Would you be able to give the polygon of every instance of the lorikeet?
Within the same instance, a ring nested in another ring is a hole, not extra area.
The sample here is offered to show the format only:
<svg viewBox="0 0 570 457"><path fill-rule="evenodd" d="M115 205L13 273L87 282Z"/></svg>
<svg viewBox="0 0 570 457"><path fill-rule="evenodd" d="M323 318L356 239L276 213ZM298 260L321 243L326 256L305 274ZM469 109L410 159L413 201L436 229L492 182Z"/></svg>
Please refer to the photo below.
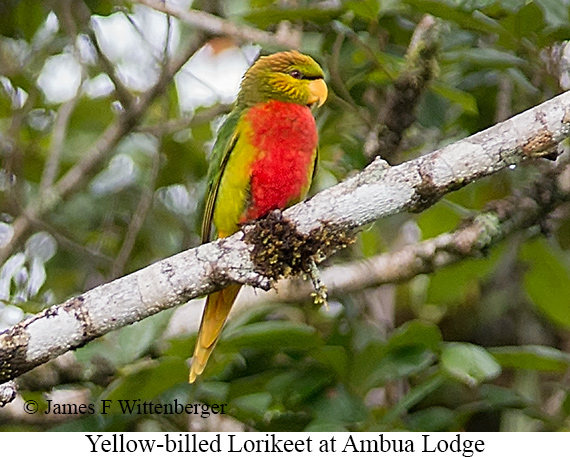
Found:
<svg viewBox="0 0 570 457"><path fill-rule="evenodd" d="M202 242L209 242L212 221L219 237L226 237L237 231L241 224L260 218L275 209L282 209L302 200L308 191L316 164L318 136L315 122L310 109L314 105L321 106L327 98L327 90L322 69L312 58L295 51L277 53L259 58L244 75L235 106L222 126L213 149L208 176L207 196L202 229ZM241 286L237 283L208 296L201 323L190 372L190 383L203 371Z"/></svg>

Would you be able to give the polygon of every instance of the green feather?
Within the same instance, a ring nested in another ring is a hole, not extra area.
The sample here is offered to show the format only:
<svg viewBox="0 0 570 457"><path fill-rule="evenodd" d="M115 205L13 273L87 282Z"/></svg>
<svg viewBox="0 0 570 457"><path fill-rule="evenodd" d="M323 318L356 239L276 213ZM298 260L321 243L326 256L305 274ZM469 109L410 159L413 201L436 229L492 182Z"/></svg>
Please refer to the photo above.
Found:
<svg viewBox="0 0 570 457"><path fill-rule="evenodd" d="M231 153L238 139L237 130L238 123L243 113L243 109L236 107L228 116L218 132L218 136L214 145L211 156L207 179L208 184L206 194L207 195L202 226L202 243L210 242L211 227L216 198L219 187L224 170Z"/></svg>
<svg viewBox="0 0 570 457"><path fill-rule="evenodd" d="M247 204L253 161L257 158L255 147L251 144L252 120L245 117L253 106L273 100L308 106L315 104L322 104L326 98L327 92L322 70L314 60L295 51L291 51L260 58L246 73L242 82L236 105L219 130L218 137L213 147L208 174L207 194L202 229L202 241L206 244L210 239L212 225L214 221L219 236L227 236L239 228L240 215ZM236 284L209 295L206 304L193 357L189 381L193 382L203 371L241 286Z"/></svg>
<svg viewBox="0 0 570 457"><path fill-rule="evenodd" d="M309 96L309 85L312 80L324 78L323 70L313 58L295 51L289 51L261 57L255 63L244 75L237 101L238 106L252 106L258 103L273 100L303 104ZM292 76L295 73L298 77Z"/></svg>
<svg viewBox="0 0 570 457"><path fill-rule="evenodd" d="M271 100L278 100L306 105L310 95L310 82L316 79L321 79L325 76L319 65L310 57L295 51L277 53L269 56L260 57L244 76L235 106L220 129L213 149L207 178L208 182L206 199L202 229L202 243L210 241L211 229L218 192L223 175L229 158L238 140L239 122L251 106Z"/></svg>

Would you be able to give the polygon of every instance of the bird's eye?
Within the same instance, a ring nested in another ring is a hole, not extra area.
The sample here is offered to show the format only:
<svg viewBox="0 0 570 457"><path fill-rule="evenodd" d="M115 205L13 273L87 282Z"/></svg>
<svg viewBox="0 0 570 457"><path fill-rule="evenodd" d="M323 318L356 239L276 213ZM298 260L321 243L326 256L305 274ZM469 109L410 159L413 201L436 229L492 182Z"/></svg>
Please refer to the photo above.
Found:
<svg viewBox="0 0 570 457"><path fill-rule="evenodd" d="M303 74L298 70L292 70L289 75L296 79L301 79L303 78Z"/></svg>

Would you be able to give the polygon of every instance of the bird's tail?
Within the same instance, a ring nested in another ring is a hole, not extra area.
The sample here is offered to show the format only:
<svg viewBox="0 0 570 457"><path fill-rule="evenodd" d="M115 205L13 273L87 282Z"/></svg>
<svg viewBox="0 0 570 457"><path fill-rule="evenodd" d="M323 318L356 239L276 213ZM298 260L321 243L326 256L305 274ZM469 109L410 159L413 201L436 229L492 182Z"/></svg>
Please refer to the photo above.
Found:
<svg viewBox="0 0 570 457"><path fill-rule="evenodd" d="M235 284L229 286L222 290L211 294L207 297L206 305L204 310L192 361L189 378L189 382L193 383L198 375L202 373L213 350L232 306L241 288L241 284Z"/></svg>

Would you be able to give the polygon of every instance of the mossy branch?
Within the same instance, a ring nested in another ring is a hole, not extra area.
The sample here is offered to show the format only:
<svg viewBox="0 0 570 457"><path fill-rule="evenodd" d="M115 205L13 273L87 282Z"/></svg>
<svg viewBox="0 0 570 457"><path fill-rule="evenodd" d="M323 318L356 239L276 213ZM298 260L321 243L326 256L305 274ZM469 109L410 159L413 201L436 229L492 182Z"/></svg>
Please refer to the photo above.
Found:
<svg viewBox="0 0 570 457"><path fill-rule="evenodd" d="M421 274L428 274L470 258L481 258L491 249L514 233L533 228L544 230L544 222L556 211L570 200L570 165L565 160L548 171L529 187L505 199L490 202L485 210L471 219L463 220L456 229L426 240L404 246L392 251L361 260L330 266L320 272L320 279L327 287L328 295L333 298L385 284L400 283L411 279ZM237 303L237 307L248 307L270 302L291 303L309 300L313 288L311 284L298 278L293 278L279 283L274 289L266 293L243 293Z"/></svg>
<svg viewBox="0 0 570 457"><path fill-rule="evenodd" d="M304 260L293 255L289 261L284 253L298 253L315 261L329 255L347 243L358 228L383 217L402 211L420 211L434 203L444 195L476 180L532 158L552 157L561 141L570 135L570 93L565 93L498 125L422 157L393 167L378 159L357 175L287 210L272 222L270 216L229 237L181 253L153 264L141 270L98 287L43 311L0 333L0 383L8 381L59 355L83 345L97 337L194 298L221 289L233 281L268 289L273 281L283 274L295 271L295 265L303 266ZM292 233L286 237L298 244L291 252L289 242L274 248L280 262L290 262L289 266L274 269L268 256L261 256L272 266L266 269L256 253L264 253L263 232L274 237L280 225Z"/></svg>
<svg viewBox="0 0 570 457"><path fill-rule="evenodd" d="M405 66L388 91L377 121L376 127L371 131L365 147L365 153L370 161L378 155L388 162L393 163L400 146L404 133L416 121L415 109L432 80L437 76L438 72L437 56L439 51L440 39L438 22L432 15L426 15L419 23L414 32L405 57L406 61Z"/></svg>

